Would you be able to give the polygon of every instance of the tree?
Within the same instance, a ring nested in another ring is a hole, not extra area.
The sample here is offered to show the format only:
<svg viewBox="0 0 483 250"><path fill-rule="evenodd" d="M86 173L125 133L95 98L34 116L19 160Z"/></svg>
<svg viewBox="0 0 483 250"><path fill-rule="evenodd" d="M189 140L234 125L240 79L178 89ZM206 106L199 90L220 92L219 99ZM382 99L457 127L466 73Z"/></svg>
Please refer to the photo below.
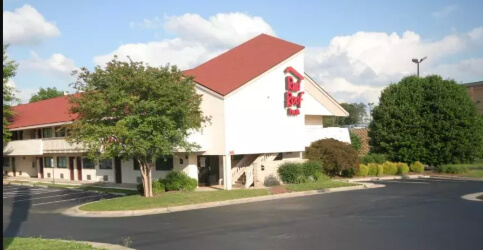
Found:
<svg viewBox="0 0 483 250"><path fill-rule="evenodd" d="M167 66L158 68L147 66L140 62L119 62L116 56L104 69L98 66L91 72L84 68L72 74L77 75L77 81L71 85L80 93L70 96L71 112L79 117L68 127L69 133L67 140L71 142L80 143L87 152L88 158L110 158L133 159L138 161L143 179L144 193L146 197L152 196L152 169L157 159L182 150L189 152L198 147L195 143L188 142L187 138L191 131L200 129L207 118L203 116L200 108L201 96L197 94L192 79L183 77L181 72L174 66Z"/></svg>
<svg viewBox="0 0 483 250"><path fill-rule="evenodd" d="M32 96L29 101L30 103L43 100L50 99L56 97L65 95L64 94L64 92L56 89L55 87L51 88L49 87L45 89L41 87L37 93L33 95Z"/></svg>
<svg viewBox="0 0 483 250"><path fill-rule="evenodd" d="M352 131L349 131L350 136L351 144L352 147L359 152L361 148L362 142L362 141L359 135L358 135Z"/></svg>
<svg viewBox="0 0 483 250"><path fill-rule="evenodd" d="M15 99L14 92L15 91L13 87L8 85L9 79L15 76L17 67L18 66L13 60L9 60L7 54L6 56L6 51L9 45L4 45L3 48L3 142L9 141L12 133L8 130L9 120L12 116L11 104L9 103Z"/></svg>
<svg viewBox="0 0 483 250"><path fill-rule="evenodd" d="M345 125L363 123L365 115L366 116L367 116L366 111L366 105L363 103L341 103L341 106L349 113L349 117L343 117L339 118L338 123L340 125Z"/></svg>
<svg viewBox="0 0 483 250"><path fill-rule="evenodd" d="M465 89L453 80L444 80L439 76L433 75L422 78L415 76L406 77L396 84L392 84L382 91L379 101L379 105L373 109L373 120L370 125L369 137L370 137L371 152L387 154L389 160L410 163L419 161L436 166L443 164L461 162L471 162L477 157L481 157L483 150L483 119L477 115L476 107L472 102Z"/></svg>

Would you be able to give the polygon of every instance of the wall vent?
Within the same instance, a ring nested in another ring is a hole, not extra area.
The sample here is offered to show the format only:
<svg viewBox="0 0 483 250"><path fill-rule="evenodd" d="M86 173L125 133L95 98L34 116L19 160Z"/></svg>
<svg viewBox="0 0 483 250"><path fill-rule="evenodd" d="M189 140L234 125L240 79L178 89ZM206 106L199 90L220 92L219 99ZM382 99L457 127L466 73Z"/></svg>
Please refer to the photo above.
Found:
<svg viewBox="0 0 483 250"><path fill-rule="evenodd" d="M51 178L51 174L49 173L47 173L47 177L50 178Z"/></svg>
<svg viewBox="0 0 483 250"><path fill-rule="evenodd" d="M138 184L142 183L142 177L138 177L137 176L136 181Z"/></svg>
<svg viewBox="0 0 483 250"><path fill-rule="evenodd" d="M87 180L91 180L91 175L87 175L86 178L87 176Z"/></svg>
<svg viewBox="0 0 483 250"><path fill-rule="evenodd" d="M109 179L108 180L108 175L104 175L103 177L103 181L108 181Z"/></svg>
<svg viewBox="0 0 483 250"><path fill-rule="evenodd" d="M64 174L62 172L60 175L61 180L62 179L64 179Z"/></svg>

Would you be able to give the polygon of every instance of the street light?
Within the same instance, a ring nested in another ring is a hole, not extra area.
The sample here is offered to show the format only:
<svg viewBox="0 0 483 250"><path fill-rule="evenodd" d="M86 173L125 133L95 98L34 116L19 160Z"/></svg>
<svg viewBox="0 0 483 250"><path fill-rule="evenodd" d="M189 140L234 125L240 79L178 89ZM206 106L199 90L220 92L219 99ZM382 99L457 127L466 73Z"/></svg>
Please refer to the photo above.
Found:
<svg viewBox="0 0 483 250"><path fill-rule="evenodd" d="M415 58L412 59L412 63L413 62L417 64L417 75L419 78L419 64L427 58L428 57L426 57L419 59L419 60Z"/></svg>
<svg viewBox="0 0 483 250"><path fill-rule="evenodd" d="M371 109L372 111L372 105L373 107L374 103L368 103L369 109L369 114L370 122L372 122L372 114Z"/></svg>

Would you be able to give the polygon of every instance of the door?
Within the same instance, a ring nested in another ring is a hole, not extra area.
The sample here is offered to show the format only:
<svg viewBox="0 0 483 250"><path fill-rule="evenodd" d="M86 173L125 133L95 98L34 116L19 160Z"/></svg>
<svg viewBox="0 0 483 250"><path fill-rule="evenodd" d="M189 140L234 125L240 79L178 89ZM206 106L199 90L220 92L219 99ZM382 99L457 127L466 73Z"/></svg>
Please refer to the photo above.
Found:
<svg viewBox="0 0 483 250"><path fill-rule="evenodd" d="M199 185L202 186L208 186L209 184L209 158L206 156L199 156L197 157L198 167L198 177Z"/></svg>
<svg viewBox="0 0 483 250"><path fill-rule="evenodd" d="M116 183L122 183L122 176L121 159L119 157L115 157L114 162L115 171L115 175Z"/></svg>
<svg viewBox="0 0 483 250"><path fill-rule="evenodd" d="M82 159L81 157L77 157L77 165L76 163L77 167L76 165L77 169L78 179L80 181L82 181Z"/></svg>
<svg viewBox="0 0 483 250"><path fill-rule="evenodd" d="M70 180L74 180L74 165L75 157L70 157L69 160L69 164L70 176Z"/></svg>
<svg viewBox="0 0 483 250"><path fill-rule="evenodd" d="M16 162L15 159L16 161L15 157L12 157L12 167L13 175L16 176Z"/></svg>
<svg viewBox="0 0 483 250"><path fill-rule="evenodd" d="M44 164L43 157L39 157L39 170L40 176L43 180L44 176Z"/></svg>

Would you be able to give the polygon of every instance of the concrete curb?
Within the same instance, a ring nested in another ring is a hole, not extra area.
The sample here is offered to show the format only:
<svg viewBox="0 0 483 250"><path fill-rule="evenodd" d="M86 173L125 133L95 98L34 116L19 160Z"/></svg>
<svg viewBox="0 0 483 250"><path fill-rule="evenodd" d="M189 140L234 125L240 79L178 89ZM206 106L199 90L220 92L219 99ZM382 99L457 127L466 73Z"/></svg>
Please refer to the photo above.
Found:
<svg viewBox="0 0 483 250"><path fill-rule="evenodd" d="M117 211L83 211L78 208L81 206L95 202L86 203L66 210L61 214L68 216L79 217L126 217L150 215L183 211L224 206L247 203L272 200L300 197L321 194L346 191L359 190L371 188L378 188L383 187L386 185L369 183L357 183L359 186L354 186L334 188L330 188L322 190L316 190L297 192L253 197L222 201L204 203L171 207L167 207L151 209L139 210Z"/></svg>
<svg viewBox="0 0 483 250"><path fill-rule="evenodd" d="M113 244L97 242L85 241L66 240L63 240L59 239L59 241L69 242L80 243L90 244L93 247L111 250L134 250L136 249L126 247L124 246ZM44 238L42 239L49 240L58 240L56 239L52 239Z"/></svg>
<svg viewBox="0 0 483 250"><path fill-rule="evenodd" d="M474 181L483 181L483 179L481 178L463 177L454 176L436 175L431 175L430 178L444 179L451 180L457 180Z"/></svg>
<svg viewBox="0 0 483 250"><path fill-rule="evenodd" d="M479 193L468 194L461 197L463 199L474 201L483 202L483 200L476 198L479 196L483 195L483 192L479 192Z"/></svg>
<svg viewBox="0 0 483 250"><path fill-rule="evenodd" d="M356 178L344 180L340 180L346 182L353 183L369 181L388 180L392 180L409 179L426 178L430 178L430 176L426 175L408 175L404 176L386 176L376 177Z"/></svg>

